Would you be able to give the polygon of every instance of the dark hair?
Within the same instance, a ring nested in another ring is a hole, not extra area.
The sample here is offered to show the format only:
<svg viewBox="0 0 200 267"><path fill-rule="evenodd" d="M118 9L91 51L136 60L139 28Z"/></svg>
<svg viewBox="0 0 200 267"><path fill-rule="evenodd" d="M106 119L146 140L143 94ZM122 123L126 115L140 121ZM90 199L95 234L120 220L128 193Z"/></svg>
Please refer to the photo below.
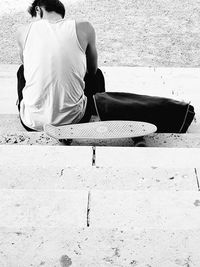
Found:
<svg viewBox="0 0 200 267"><path fill-rule="evenodd" d="M47 12L53 12L53 11L59 14L64 18L65 14L65 8L63 4L58 0L35 0L29 8L28 11L32 17L36 17L36 8L37 6L42 7L44 7Z"/></svg>

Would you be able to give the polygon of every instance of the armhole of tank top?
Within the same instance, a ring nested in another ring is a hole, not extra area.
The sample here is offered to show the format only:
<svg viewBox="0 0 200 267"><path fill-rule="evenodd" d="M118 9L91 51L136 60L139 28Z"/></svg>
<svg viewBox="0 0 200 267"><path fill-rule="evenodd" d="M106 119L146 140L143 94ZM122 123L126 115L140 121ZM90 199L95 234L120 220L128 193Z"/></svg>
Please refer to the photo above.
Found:
<svg viewBox="0 0 200 267"><path fill-rule="evenodd" d="M84 55L85 55L85 52L81 46L80 42L79 41L77 31L77 27L76 20L74 20L74 28L76 41L78 45L78 46Z"/></svg>
<svg viewBox="0 0 200 267"><path fill-rule="evenodd" d="M30 23L29 28L27 32L26 37L24 42L23 51L25 50L26 45L30 31L33 24L34 23Z"/></svg>

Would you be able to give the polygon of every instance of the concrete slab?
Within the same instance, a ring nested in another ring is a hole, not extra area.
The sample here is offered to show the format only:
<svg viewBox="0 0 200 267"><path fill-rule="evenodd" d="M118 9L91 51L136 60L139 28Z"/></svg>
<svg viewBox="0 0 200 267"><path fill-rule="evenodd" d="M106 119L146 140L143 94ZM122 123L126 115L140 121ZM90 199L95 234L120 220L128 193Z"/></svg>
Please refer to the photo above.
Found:
<svg viewBox="0 0 200 267"><path fill-rule="evenodd" d="M103 72L105 76L106 84L106 91L117 91L132 92L144 94L157 95L157 93L161 96L167 96L181 97L180 93L185 92L185 95L189 95L194 93L198 93L198 87L200 80L199 76L200 72L200 68L179 68L163 67L159 68L147 67L102 67Z"/></svg>
<svg viewBox="0 0 200 267"><path fill-rule="evenodd" d="M91 183L91 189L100 190L154 190L158 191L163 190L175 191L190 190L198 191L199 190L198 186L196 170L191 168L186 169L182 168L175 168L177 167L169 168L167 165L165 168L145 167L138 166L136 167L121 167L118 163L117 165L108 167L97 167L93 172L93 183Z"/></svg>
<svg viewBox="0 0 200 267"><path fill-rule="evenodd" d="M24 164L22 169L19 159L15 158L15 163L14 165L8 161L6 164L0 158L0 189L18 189L39 190L37 189L46 190L90 190L94 189L103 190L170 190L174 191L185 190L193 190L197 191L199 190L198 186L197 175L194 168L175 168L177 167L169 168L167 166L164 168L145 167L147 168L135 167L136 168L128 167L125 168L120 166L100 167L101 168L84 165L70 166L65 164L51 165L47 159L42 166L38 158L38 164L33 165L31 161Z"/></svg>
<svg viewBox="0 0 200 267"><path fill-rule="evenodd" d="M0 161L2 166L6 166L8 165L18 167L22 169L27 166L38 167L45 167L46 165L50 166L73 167L78 165L87 167L92 165L91 159L92 157L92 147L66 147L46 146L42 147L38 146L8 146L2 145L0 148L0 156L1 154ZM32 171L30 168L30 173Z"/></svg>
<svg viewBox="0 0 200 267"><path fill-rule="evenodd" d="M15 266L25 267L29 266L36 267L40 266L49 267L65 267L74 266L81 267L85 266L89 267L100 266L104 267L113 266L143 266L148 267L152 266L167 267L189 266L194 267L200 266L200 258L198 245L200 242L200 230L195 230L174 231L152 230L133 231L133 229L127 230L123 230L119 228L106 229L76 228L54 228L50 229L44 228L0 228L0 259L1 267Z"/></svg>
<svg viewBox="0 0 200 267"><path fill-rule="evenodd" d="M19 115L17 114L0 114L0 132L1 134L5 134L11 132L26 131L20 122Z"/></svg>
<svg viewBox="0 0 200 267"><path fill-rule="evenodd" d="M146 146L149 147L170 147L195 148L199 148L200 146L200 137L199 133L187 133L185 134L153 134L148 136L144 138L146 142ZM198 131L198 129L194 130L197 131Z"/></svg>
<svg viewBox="0 0 200 267"><path fill-rule="evenodd" d="M97 161L96 166L92 166L92 147L61 147L47 146L43 147L37 146L6 146L2 145L0 148L1 157L0 158L0 188L3 189L67 189L100 189L104 190L106 189L115 190L122 189L143 190L147 189L164 190L198 190L198 173L196 169L199 167L199 158L194 162L192 156L196 155L198 157L199 150L195 149L189 152L187 148L185 161L177 160L177 154L179 157L186 153L182 149L178 150L170 149L161 150L155 149L145 149L132 148L131 150L127 148L114 149L108 148L102 150L97 148L96 155ZM115 156L122 155L122 159ZM190 162L186 161L190 157ZM120 165L115 163L120 161ZM132 159L130 159L132 153ZM129 160L126 160L127 156Z"/></svg>
<svg viewBox="0 0 200 267"><path fill-rule="evenodd" d="M177 167L192 168L198 168L200 165L200 150L197 148L146 148L116 147L104 148L106 147L96 147L96 166L101 167L105 167L118 166L119 162L121 168L130 167L134 168L155 167L153 168L160 167L168 167L166 168L174 167L179 168Z"/></svg>
<svg viewBox="0 0 200 267"><path fill-rule="evenodd" d="M70 226L85 227L87 224L87 211L88 191L75 191L53 190L49 191L45 190L44 191L38 190L0 190L0 212L1 216L0 227L65 227Z"/></svg>
<svg viewBox="0 0 200 267"><path fill-rule="evenodd" d="M122 228L129 229L132 227L136 229L157 229L168 230L199 229L200 221L200 192L188 191L175 192L163 191L139 191L95 191L97 190L91 192L90 217L90 226L95 228L99 227L106 228Z"/></svg>

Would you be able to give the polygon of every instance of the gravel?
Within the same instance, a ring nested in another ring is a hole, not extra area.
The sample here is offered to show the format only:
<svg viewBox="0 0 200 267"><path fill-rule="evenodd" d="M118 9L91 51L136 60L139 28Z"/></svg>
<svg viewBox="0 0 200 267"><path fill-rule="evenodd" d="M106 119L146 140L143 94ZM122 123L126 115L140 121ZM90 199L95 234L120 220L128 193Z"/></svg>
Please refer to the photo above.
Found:
<svg viewBox="0 0 200 267"><path fill-rule="evenodd" d="M65 0L66 10L66 17L88 20L93 24L96 30L100 66L129 66L174 67L200 67L200 15L199 17L200 3L198 0L103 0L76 0ZM18 64L19 62L17 45L15 39L15 33L19 25L29 22L30 18L26 11L31 1L19 0L1 0L0 5L0 52L0 63L7 63Z"/></svg>

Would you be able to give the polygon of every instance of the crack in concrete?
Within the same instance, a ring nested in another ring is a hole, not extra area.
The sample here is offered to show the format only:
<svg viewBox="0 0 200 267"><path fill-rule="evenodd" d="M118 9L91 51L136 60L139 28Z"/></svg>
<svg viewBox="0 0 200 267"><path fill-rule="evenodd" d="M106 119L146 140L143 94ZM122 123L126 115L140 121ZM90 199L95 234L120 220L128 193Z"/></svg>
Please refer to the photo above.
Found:
<svg viewBox="0 0 200 267"><path fill-rule="evenodd" d="M196 177L197 184L198 188L198 191L200 191L200 185L199 181L197 168L194 168L195 173Z"/></svg>
<svg viewBox="0 0 200 267"><path fill-rule="evenodd" d="M87 227L90 227L90 219L91 205L91 191L89 191L88 194L87 210Z"/></svg>
<svg viewBox="0 0 200 267"><path fill-rule="evenodd" d="M92 156L92 166L96 166L96 148L94 145L92 148L93 153Z"/></svg>

